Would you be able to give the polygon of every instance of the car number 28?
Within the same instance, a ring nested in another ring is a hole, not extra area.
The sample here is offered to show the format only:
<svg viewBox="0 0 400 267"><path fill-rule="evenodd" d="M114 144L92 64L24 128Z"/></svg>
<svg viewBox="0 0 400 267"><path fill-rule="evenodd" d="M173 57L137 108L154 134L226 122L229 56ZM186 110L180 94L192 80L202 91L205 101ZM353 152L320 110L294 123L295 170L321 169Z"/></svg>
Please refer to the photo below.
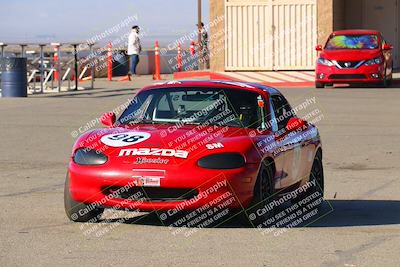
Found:
<svg viewBox="0 0 400 267"><path fill-rule="evenodd" d="M151 137L151 134L144 132L125 132L123 133L118 133L106 135L101 138L101 142L108 146L113 147L123 147L132 145L143 142Z"/></svg>

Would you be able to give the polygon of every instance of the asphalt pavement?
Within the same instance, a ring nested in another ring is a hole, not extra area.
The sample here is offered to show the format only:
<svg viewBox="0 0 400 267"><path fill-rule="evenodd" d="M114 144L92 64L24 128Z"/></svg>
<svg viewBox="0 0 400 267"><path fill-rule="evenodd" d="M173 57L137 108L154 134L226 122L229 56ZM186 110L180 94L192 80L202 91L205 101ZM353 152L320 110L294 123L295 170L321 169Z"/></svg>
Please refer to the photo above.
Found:
<svg viewBox="0 0 400 267"><path fill-rule="evenodd" d="M141 87L153 82L149 76L141 76L130 82L114 82L96 81L96 89L31 96L24 99L0 99L0 241L0 266L38 266L43 265L66 266L112 265L129 266L347 266L400 266L399 252L400 248L400 147L399 142L400 88L328 88L321 90L310 88L282 88L281 90L294 107L315 96L314 108L318 108L322 117L317 123L322 137L324 156L326 201L315 222L306 226L296 227L279 232L264 232L234 221L212 228L200 229L189 236L177 234L173 229L163 226L156 216L116 212L105 215L114 218L111 222L96 225L72 223L65 216L63 202L63 188L67 165L75 136L88 127L101 127L96 120L99 116L125 103ZM305 110L298 115L305 115Z"/></svg>

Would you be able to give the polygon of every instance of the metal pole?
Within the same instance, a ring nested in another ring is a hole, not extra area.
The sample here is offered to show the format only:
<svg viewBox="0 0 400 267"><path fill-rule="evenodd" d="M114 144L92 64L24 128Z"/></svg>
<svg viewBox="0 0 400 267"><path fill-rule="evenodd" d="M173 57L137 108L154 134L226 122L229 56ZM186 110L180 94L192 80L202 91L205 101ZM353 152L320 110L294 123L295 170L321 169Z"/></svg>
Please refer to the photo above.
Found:
<svg viewBox="0 0 400 267"><path fill-rule="evenodd" d="M74 56L75 72L75 89L73 90L78 90L78 63L77 46L79 44L73 44L74 50Z"/></svg>
<svg viewBox="0 0 400 267"><path fill-rule="evenodd" d="M198 55L199 63L199 70L202 69L200 65L201 58L202 46L201 26L202 20L202 1L200 0L198 0L198 34L198 44L199 50Z"/></svg>
<svg viewBox="0 0 400 267"><path fill-rule="evenodd" d="M68 81L68 92L71 88L71 84L70 79L71 81L70 76L70 75L69 73L67 77Z"/></svg>
<svg viewBox="0 0 400 267"><path fill-rule="evenodd" d="M44 44L40 44L40 93L43 93L44 89L44 83L43 85L44 79L44 54L43 50L45 45Z"/></svg>
<svg viewBox="0 0 400 267"><path fill-rule="evenodd" d="M4 57L4 50L5 46L8 46L6 44L2 43L0 43L1 51L1 57Z"/></svg>
<svg viewBox="0 0 400 267"><path fill-rule="evenodd" d="M51 90L55 89L54 88L54 65L52 69L51 85Z"/></svg>
<svg viewBox="0 0 400 267"><path fill-rule="evenodd" d="M94 61L93 57L94 57L93 53L93 49L94 43L90 44L89 45L90 49L90 53L91 61L90 59L91 69L91 89L94 89L94 80L95 72L94 65Z"/></svg>
<svg viewBox="0 0 400 267"><path fill-rule="evenodd" d="M33 81L33 94L37 93L36 92L36 70L34 70Z"/></svg>

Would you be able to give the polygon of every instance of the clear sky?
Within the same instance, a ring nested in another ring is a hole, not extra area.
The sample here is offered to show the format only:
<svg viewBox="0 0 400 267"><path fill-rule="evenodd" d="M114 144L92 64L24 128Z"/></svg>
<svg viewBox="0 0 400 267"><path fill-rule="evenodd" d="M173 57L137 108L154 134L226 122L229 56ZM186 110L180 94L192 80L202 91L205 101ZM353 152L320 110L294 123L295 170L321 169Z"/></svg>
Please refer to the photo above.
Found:
<svg viewBox="0 0 400 267"><path fill-rule="evenodd" d="M104 32L126 20L130 23L103 39L111 39L122 34L130 29L132 25L139 24L146 34L143 38L144 43L153 43L155 39L160 39L161 43L171 42L176 38L189 33L195 29L197 20L197 0L116 0L112 1L98 0L70 0L66 1L54 0L0 0L0 42L69 42L86 40L96 35ZM208 0L203 0L203 22L209 22L209 5Z"/></svg>

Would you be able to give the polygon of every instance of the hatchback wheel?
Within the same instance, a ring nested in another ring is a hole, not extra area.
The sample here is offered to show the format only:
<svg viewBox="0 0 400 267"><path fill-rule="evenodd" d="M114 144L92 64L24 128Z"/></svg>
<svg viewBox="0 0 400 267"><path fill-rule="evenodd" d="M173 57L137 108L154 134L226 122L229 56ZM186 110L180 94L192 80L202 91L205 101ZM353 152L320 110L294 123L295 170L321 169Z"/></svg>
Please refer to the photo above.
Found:
<svg viewBox="0 0 400 267"><path fill-rule="evenodd" d="M271 167L267 162L263 162L259 172L258 176L254 190L254 194L253 201L250 207L246 212L251 223L256 226L263 224L263 228L269 226L265 224L267 220L274 216L275 212L275 209L270 207L269 203L272 203L274 196L273 171Z"/></svg>

